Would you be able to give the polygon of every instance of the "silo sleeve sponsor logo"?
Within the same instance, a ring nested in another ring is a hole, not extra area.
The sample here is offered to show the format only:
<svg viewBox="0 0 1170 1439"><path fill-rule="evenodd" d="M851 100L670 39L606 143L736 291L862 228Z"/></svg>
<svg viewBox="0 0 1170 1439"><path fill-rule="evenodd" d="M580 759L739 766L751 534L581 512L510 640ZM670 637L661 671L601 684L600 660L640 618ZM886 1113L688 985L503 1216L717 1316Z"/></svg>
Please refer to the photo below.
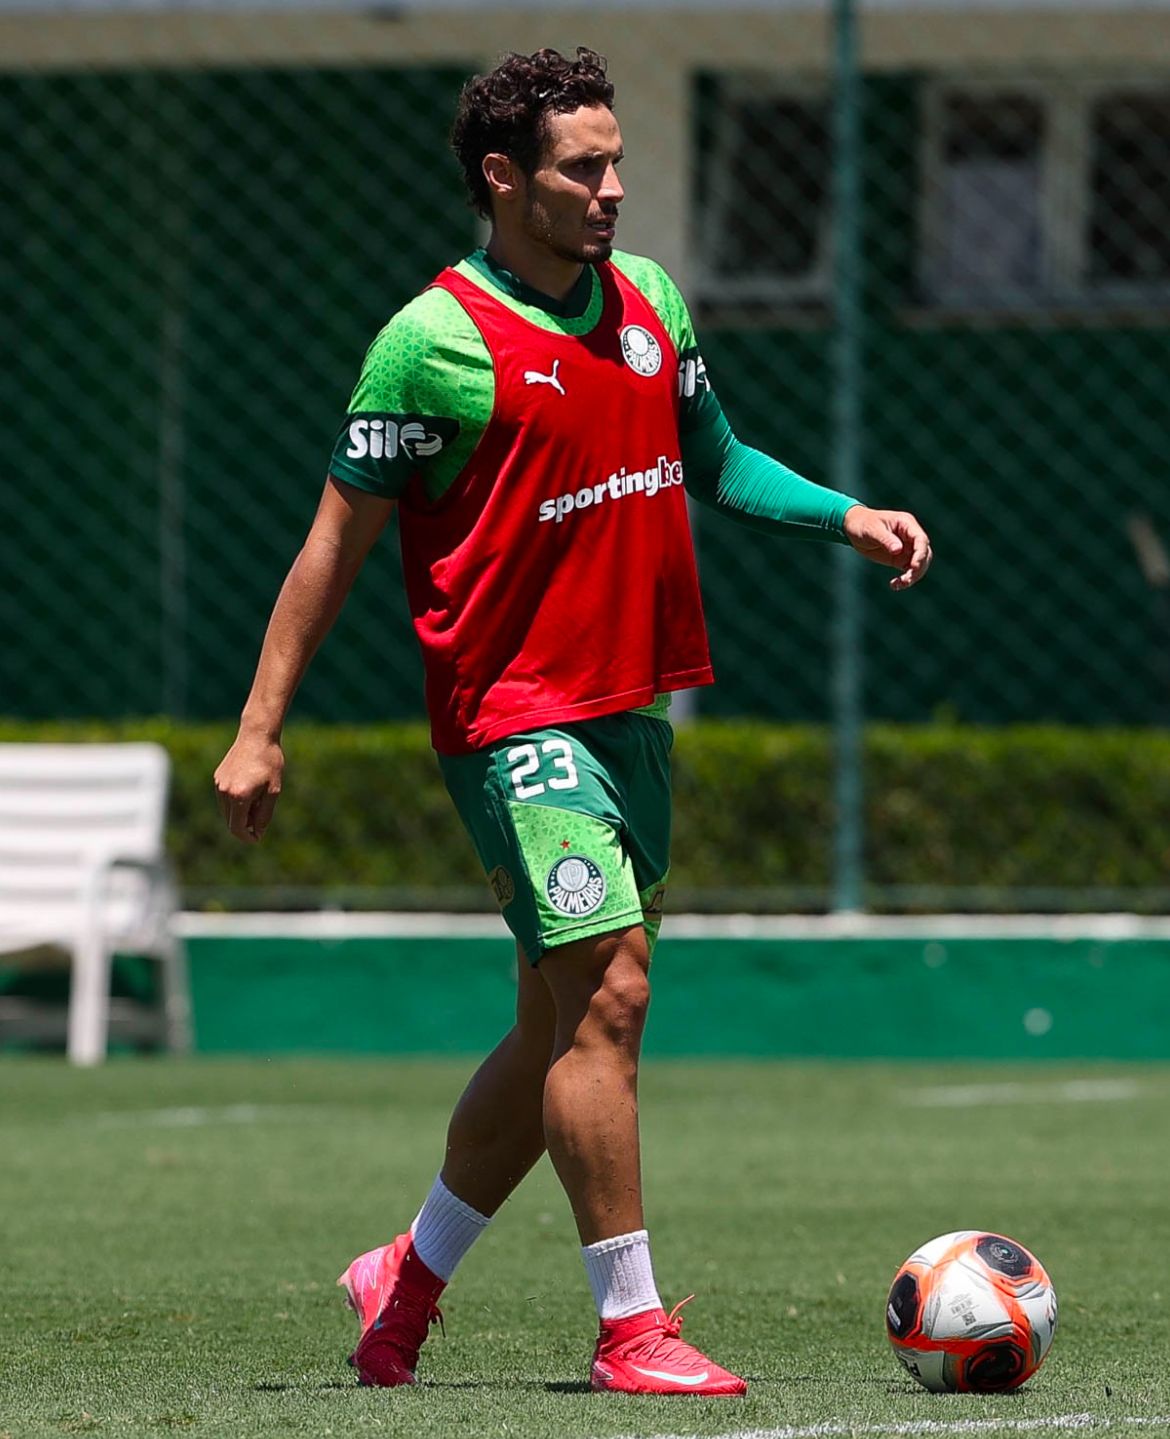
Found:
<svg viewBox="0 0 1170 1439"><path fill-rule="evenodd" d="M706 366L697 346L691 345L681 352L678 364L678 393L680 401L680 428L684 431L693 431L714 422L721 412L709 378Z"/></svg>
<svg viewBox="0 0 1170 1439"><path fill-rule="evenodd" d="M678 371L679 396L683 399L693 399L698 391L710 391L710 385L705 364L697 350L692 349L687 351L679 360Z"/></svg>
<svg viewBox="0 0 1170 1439"><path fill-rule="evenodd" d="M334 442L329 471L339 477L378 493L399 496L419 468L442 453L459 434L460 426L456 420L415 414L373 412L353 412L346 416Z"/></svg>
<svg viewBox="0 0 1170 1439"><path fill-rule="evenodd" d="M650 498L684 482L682 461L660 456L654 466L630 471L624 466L599 482L543 500L538 507L538 522L562 523L571 512L637 495Z"/></svg>
<svg viewBox="0 0 1170 1439"><path fill-rule="evenodd" d="M350 461L396 459L401 454L416 462L436 456L459 430L456 421L428 417L377 413L357 413L348 416L335 451L338 456Z"/></svg>

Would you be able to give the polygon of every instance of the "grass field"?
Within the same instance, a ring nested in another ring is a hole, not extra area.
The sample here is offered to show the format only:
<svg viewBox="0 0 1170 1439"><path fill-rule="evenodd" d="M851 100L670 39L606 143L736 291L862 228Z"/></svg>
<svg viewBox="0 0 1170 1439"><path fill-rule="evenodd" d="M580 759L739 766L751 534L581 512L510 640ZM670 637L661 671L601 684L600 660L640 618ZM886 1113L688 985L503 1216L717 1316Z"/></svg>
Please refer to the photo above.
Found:
<svg viewBox="0 0 1170 1439"><path fill-rule="evenodd" d="M0 1436L92 1434L502 1436L518 1439L669 1435L1004 1434L1088 1429L1170 1435L1170 1068L1149 1066L1071 1069L724 1063L649 1065L643 1085L648 1210L660 1286L668 1304L695 1290L686 1335L753 1380L747 1400L643 1400L591 1395L584 1386L595 1323L567 1209L546 1163L531 1177L464 1264L444 1303L447 1334L428 1343L414 1391L360 1391L343 1361L356 1330L332 1281L350 1257L405 1225L434 1175L447 1111L471 1065L451 1062L114 1062L96 1073L16 1057L0 1062ZM967 1226L999 1228L1033 1248L1050 1269L1061 1300L1061 1324L1050 1360L1021 1393L1002 1397L928 1396L899 1371L884 1339L883 1306L893 1269L923 1239Z"/></svg>

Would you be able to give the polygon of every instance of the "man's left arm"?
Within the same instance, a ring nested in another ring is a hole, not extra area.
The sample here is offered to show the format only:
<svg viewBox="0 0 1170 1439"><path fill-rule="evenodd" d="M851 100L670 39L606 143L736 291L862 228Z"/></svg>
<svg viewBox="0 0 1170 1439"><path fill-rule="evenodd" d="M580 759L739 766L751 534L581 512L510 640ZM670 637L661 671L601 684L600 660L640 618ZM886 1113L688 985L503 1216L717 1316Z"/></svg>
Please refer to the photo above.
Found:
<svg viewBox="0 0 1170 1439"><path fill-rule="evenodd" d="M680 436L686 489L695 499L734 520L760 530L791 537L819 538L848 544L866 558L899 570L889 587L901 591L918 582L928 570L932 558L929 538L915 517L907 512L873 509L848 496L809 481L772 458L738 441L700 370L705 392L688 411L685 392Z"/></svg>

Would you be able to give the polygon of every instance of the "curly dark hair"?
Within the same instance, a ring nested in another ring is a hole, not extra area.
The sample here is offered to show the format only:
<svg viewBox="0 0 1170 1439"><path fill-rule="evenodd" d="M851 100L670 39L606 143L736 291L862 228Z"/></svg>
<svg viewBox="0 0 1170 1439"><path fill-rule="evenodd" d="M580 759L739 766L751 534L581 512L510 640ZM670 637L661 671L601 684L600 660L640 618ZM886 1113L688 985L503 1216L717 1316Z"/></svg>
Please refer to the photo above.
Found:
<svg viewBox="0 0 1170 1439"><path fill-rule="evenodd" d="M606 76L606 59L586 47L576 47L576 59L570 59L554 49L544 48L530 55L507 54L490 74L473 76L462 88L451 133L451 145L462 167L471 205L486 219L491 215L490 192L481 167L488 153L502 153L515 160L525 175L532 176L540 162L547 136L547 124L550 114L570 112L583 106L613 106L614 87Z"/></svg>

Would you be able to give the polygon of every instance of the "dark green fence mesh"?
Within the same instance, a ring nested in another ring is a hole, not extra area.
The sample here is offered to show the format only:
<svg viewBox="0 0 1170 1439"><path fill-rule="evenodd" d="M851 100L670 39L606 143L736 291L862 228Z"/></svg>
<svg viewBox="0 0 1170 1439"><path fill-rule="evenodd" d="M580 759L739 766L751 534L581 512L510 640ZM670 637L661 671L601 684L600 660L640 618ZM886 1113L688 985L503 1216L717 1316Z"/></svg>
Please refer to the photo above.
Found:
<svg viewBox="0 0 1170 1439"><path fill-rule="evenodd" d="M336 431L366 347L391 313L474 239L443 138L462 75L437 71L249 71L13 76L0 80L0 112L12 143L4 158L4 205L13 241L0 262L19 370L8 369L8 443L19 473L8 600L27 620L4 647L3 710L19 715L232 714L245 694L265 616L311 517ZM417 667L392 546L375 555L342 625L305 688L303 709L321 717L358 719L418 713ZM399 179L404 135L433 141L404 194Z"/></svg>
<svg viewBox="0 0 1170 1439"><path fill-rule="evenodd" d="M477 242L444 141L455 94L475 58L432 66L209 65L19 68L0 76L0 309L11 340L2 376L5 423L4 643L0 650L0 712L16 717L231 716L246 691L266 613L314 509L331 443L366 346L388 316L439 268ZM1107 61L1110 17L1082 15L1078 58L1043 65L998 46L993 64L974 42L920 64L866 64L861 87L861 449L867 498L918 512L935 537L936 571L918 592L892 597L876 570L863 580L864 713L877 720L1153 726L1170 713L1170 398L1170 77L1156 60ZM683 173L684 209L660 216L665 232L686 234L684 279L712 380L738 433L816 479L833 474L834 172L831 48L818 69L794 68L762 18L754 65L685 61L686 143L627 123L626 142ZM827 547L771 541L699 512L695 520L719 686L697 697L698 713L832 722L833 567ZM420 670L405 614L394 542L377 550L297 701L298 716L353 722L420 714ZM636 74L614 69L622 118L622 86L660 84L651 65Z"/></svg>

